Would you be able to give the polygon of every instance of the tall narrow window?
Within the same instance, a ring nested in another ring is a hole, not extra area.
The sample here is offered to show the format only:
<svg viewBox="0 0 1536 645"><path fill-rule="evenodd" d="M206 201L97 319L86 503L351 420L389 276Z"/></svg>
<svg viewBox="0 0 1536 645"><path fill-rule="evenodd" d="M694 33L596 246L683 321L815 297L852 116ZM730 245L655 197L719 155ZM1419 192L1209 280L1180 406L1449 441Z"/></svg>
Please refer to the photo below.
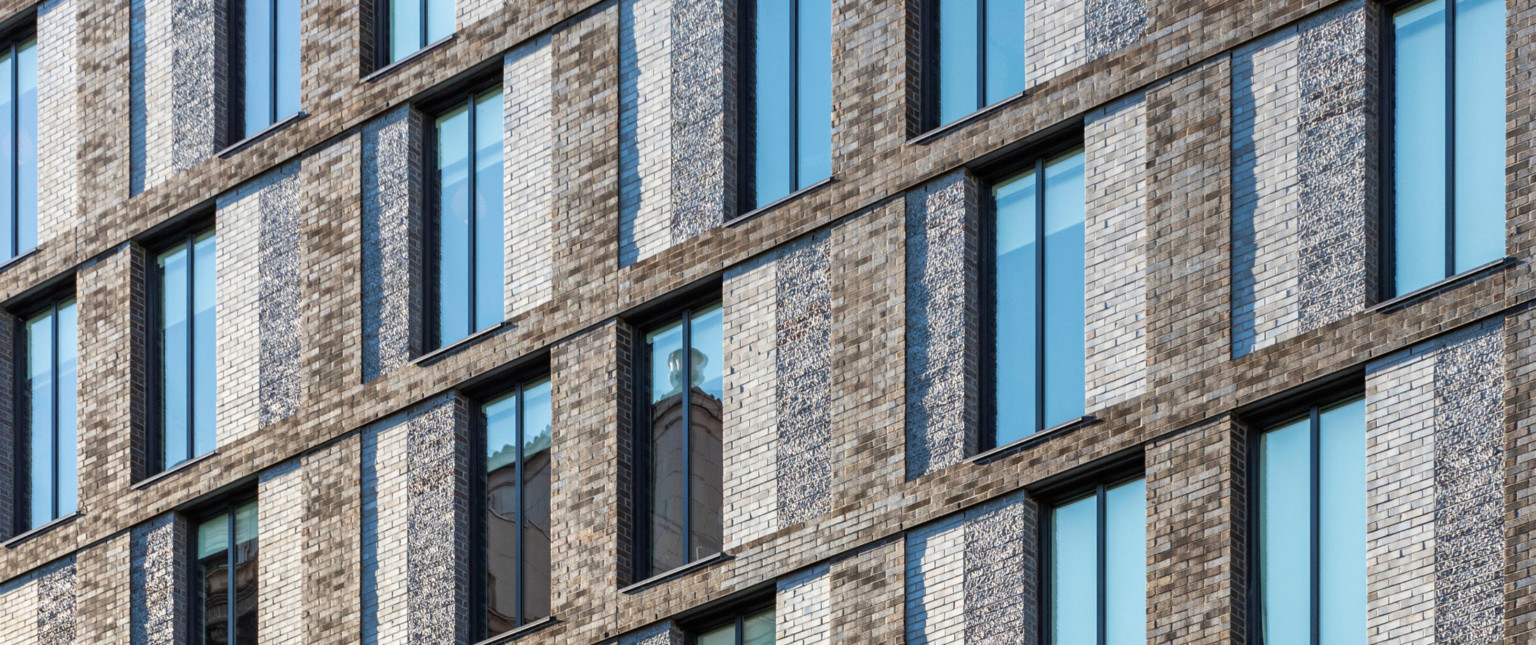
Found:
<svg viewBox="0 0 1536 645"><path fill-rule="evenodd" d="M1504 257L1506 232L1505 169L1506 88L1505 5L1501 0L1431 0L1409 4L1393 12L1388 36L1391 66L1386 80L1392 88L1391 137L1392 188L1390 192L1392 284L1396 294L1407 293Z"/></svg>
<svg viewBox="0 0 1536 645"><path fill-rule="evenodd" d="M486 551L485 637L495 636L550 615L550 454L552 434L551 389L548 378L521 384L515 391L482 406L485 440L485 505L484 544Z"/></svg>
<svg viewBox="0 0 1536 645"><path fill-rule="evenodd" d="M381 64L394 63L452 34L455 28L455 0L378 0L375 11L378 50L381 54Z"/></svg>
<svg viewBox="0 0 1536 645"><path fill-rule="evenodd" d="M831 9L829 0L743 0L742 22L747 28L743 38L745 59L741 65L750 75L742 85L746 92L742 164L742 213L767 204L830 176L831 134Z"/></svg>
<svg viewBox="0 0 1536 645"><path fill-rule="evenodd" d="M26 515L18 514L18 533L38 527L77 510L76 404L77 384L76 307L73 299L55 303L22 322L18 368L23 377L18 384L16 404L20 459L15 490L19 493L18 506L29 509Z"/></svg>
<svg viewBox="0 0 1536 645"><path fill-rule="evenodd" d="M990 355L989 384L992 413L988 422L987 447L1002 445L1083 416L1086 397L1085 285L1084 278L1085 240L1084 235L1085 197L1083 152L1079 149L1053 158L1037 160L1028 170L994 185L991 192L993 221L990 240Z"/></svg>
<svg viewBox="0 0 1536 645"><path fill-rule="evenodd" d="M1112 486L1099 486L1093 493L1059 505L1051 511L1049 521L1049 642L1061 645L1137 645L1147 642L1146 539L1146 489L1143 477Z"/></svg>
<svg viewBox="0 0 1536 645"><path fill-rule="evenodd" d="M299 111L300 65L299 0L231 0L230 15L232 26L230 58L231 94L238 103L230 112L230 141L238 141L250 136Z"/></svg>
<svg viewBox="0 0 1536 645"><path fill-rule="evenodd" d="M434 130L434 164L432 200L435 221L433 259L436 316L433 347L445 346L504 320L503 157L502 97L500 88L471 95L436 119Z"/></svg>
<svg viewBox="0 0 1536 645"><path fill-rule="evenodd" d="M38 143L37 58L35 41L30 39L0 47L0 163L4 168L0 175L0 246L0 260L7 260L36 247L38 242Z"/></svg>
<svg viewBox="0 0 1536 645"><path fill-rule="evenodd" d="M694 637L692 642L696 645L773 645L775 641L775 611L773 606L753 612L734 616L728 620L699 632Z"/></svg>
<svg viewBox="0 0 1536 645"><path fill-rule="evenodd" d="M151 450L154 470L164 470L215 448L216 343L215 324L216 281L215 264L216 238L213 230L189 235L179 244L160 255L157 264L159 297L158 364L159 426L157 450Z"/></svg>
<svg viewBox="0 0 1536 645"><path fill-rule="evenodd" d="M196 559L193 565L193 645L257 645L258 557L258 508L255 500L232 507L227 507L201 522L194 535Z"/></svg>
<svg viewBox="0 0 1536 645"><path fill-rule="evenodd" d="M640 417L643 428L637 442L644 452L637 460L643 469L641 497L637 506L648 511L638 530L641 542L638 580L721 552L723 547L722 500L723 475L722 466L723 339L721 306L717 303L684 311L678 317L644 334L644 357L636 378L642 389L636 399L645 404Z"/></svg>
<svg viewBox="0 0 1536 645"><path fill-rule="evenodd" d="M928 128L954 122L982 108L1022 92L1025 88L1025 0L927 0L926 17L928 24L924 59L927 63L926 83Z"/></svg>
<svg viewBox="0 0 1536 645"><path fill-rule="evenodd" d="M1367 635L1366 472L1365 401L1358 398L1329 408L1312 408L1306 416L1263 433L1258 442L1258 512L1256 516L1258 616L1260 644L1325 644L1364 643Z"/></svg>

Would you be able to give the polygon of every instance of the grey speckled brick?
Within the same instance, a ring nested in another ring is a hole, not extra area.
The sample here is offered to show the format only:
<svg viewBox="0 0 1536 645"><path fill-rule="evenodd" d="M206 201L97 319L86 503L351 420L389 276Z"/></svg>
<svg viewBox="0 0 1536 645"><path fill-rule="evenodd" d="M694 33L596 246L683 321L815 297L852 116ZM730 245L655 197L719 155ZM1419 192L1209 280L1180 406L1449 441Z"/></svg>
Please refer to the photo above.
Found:
<svg viewBox="0 0 1536 645"><path fill-rule="evenodd" d="M260 425L264 427L297 411L302 395L301 360L301 284L300 194L297 163L284 168L288 172L260 193L260 251L259 266L260 288Z"/></svg>
<svg viewBox="0 0 1536 645"><path fill-rule="evenodd" d="M823 233L786 251L778 260L776 321L778 451L777 460L780 527L811 519L830 510L831 468L828 445L831 436L830 399L830 344L831 313L827 235Z"/></svg>
<svg viewBox="0 0 1536 645"><path fill-rule="evenodd" d="M38 602L37 625L37 645L71 645L75 639L77 585L74 557L41 570L37 583Z"/></svg>
<svg viewBox="0 0 1536 645"><path fill-rule="evenodd" d="M420 645L447 645L468 643L469 524L468 507L468 444L471 421L468 401L451 393L418 405L410 412L407 443L409 476L408 491L409 518L407 531L409 642Z"/></svg>
<svg viewBox="0 0 1536 645"><path fill-rule="evenodd" d="M186 645L189 641L190 611L188 527L184 519L176 515L166 515L133 529L131 537L131 556L130 569L132 605L130 632L132 645Z"/></svg>
<svg viewBox="0 0 1536 645"><path fill-rule="evenodd" d="M618 640L618 645L684 645L684 635L672 621L667 621L621 636Z"/></svg>
<svg viewBox="0 0 1536 645"><path fill-rule="evenodd" d="M362 212L363 380L370 381L409 362L422 351L423 337L424 294L422 269L424 225L423 146L423 126L421 114L407 105L385 115L363 127Z"/></svg>
<svg viewBox="0 0 1536 645"><path fill-rule="evenodd" d="M909 645L933 645L963 643L970 645L1034 645L1037 620L1036 558L1039 508L1035 502L1019 492L912 531L906 538L906 640Z"/></svg>
<svg viewBox="0 0 1536 645"><path fill-rule="evenodd" d="M1145 33L1148 21L1148 0L1087 0L1085 14L1086 24L1087 55L1089 59L1094 59L1137 42Z"/></svg>

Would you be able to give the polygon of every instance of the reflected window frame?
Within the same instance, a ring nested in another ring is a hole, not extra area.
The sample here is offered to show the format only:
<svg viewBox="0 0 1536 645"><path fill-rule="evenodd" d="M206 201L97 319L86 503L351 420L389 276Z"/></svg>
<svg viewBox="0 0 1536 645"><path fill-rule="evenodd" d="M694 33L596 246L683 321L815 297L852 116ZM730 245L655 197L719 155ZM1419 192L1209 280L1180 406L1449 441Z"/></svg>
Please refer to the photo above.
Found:
<svg viewBox="0 0 1536 645"><path fill-rule="evenodd" d="M733 629L734 633L732 645L744 645L744 628L746 621L766 613L771 615L776 625L777 614L776 599L772 596L755 602L744 603L737 608L733 608L723 615L717 614L684 627L686 645L701 645L702 638L720 629Z"/></svg>
<svg viewBox="0 0 1536 645"><path fill-rule="evenodd" d="M147 386L150 401L146 451L146 476L161 473L217 450L217 417L215 412L208 450L197 452L197 406L194 374L199 361L207 361L212 372L213 404L217 408L217 373L218 353L217 332L218 281L217 262L218 227L215 221L198 223L168 237L151 247L145 287L150 305L146 312L150 332L147 336L149 361L146 370L149 376ZM166 297L162 265L165 259L180 250L187 254L186 301L187 310L186 367L188 378L180 385L185 389L186 407L186 454L172 463L166 453L168 445L165 407L168 388L165 376L166 351L164 310ZM211 356L201 358L196 352L196 287L203 279L212 281L215 333ZM197 275L197 243L212 239L215 258L210 276Z"/></svg>
<svg viewBox="0 0 1536 645"><path fill-rule="evenodd" d="M293 21L299 32L292 34L294 51L290 53L297 61L301 56L302 31L299 0L229 0L226 15L231 29L226 45L226 75L228 103L226 110L225 141L229 144L239 142L262 132L299 112L299 95L301 78L285 78L279 64L282 60L279 9L285 5L287 10L294 12ZM246 10L253 2L267 5L268 23L266 27L269 37L266 43L252 43L245 21ZM254 126L245 120L245 109L250 96L257 92L264 93L269 107L265 123ZM246 67L247 58L254 53L265 54L270 78L262 79L248 78ZM295 99L294 111L284 114L279 103L280 87L288 83Z"/></svg>
<svg viewBox="0 0 1536 645"><path fill-rule="evenodd" d="M773 204L831 177L802 177L800 149L801 127L800 93L803 80L800 67L801 4L818 0L787 0L790 20L788 108L789 131L787 154L789 189L787 193L763 199L757 197L756 172L759 161L756 131L756 98L760 85L757 70L758 53L754 45L757 40L757 0L737 0L738 32L737 37L738 101L737 197L737 214L742 215ZM829 170L831 166L831 142L829 138L826 151ZM832 34L826 34L829 43Z"/></svg>
<svg viewBox="0 0 1536 645"><path fill-rule="evenodd" d="M13 364L12 369L12 451L14 460L12 471L12 526L8 527L9 535L18 535L46 525L52 521L78 511L78 458L76 454L63 455L60 450L60 439L65 429L60 427L60 409L65 403L61 395L60 358L61 341L59 319L61 310L73 309L78 318L78 302L70 280L70 289L58 289L45 296L46 302L22 310L22 314L14 316L12 331ZM32 358L29 325L46 316L50 329L50 408L51 462L48 467L51 482L49 493L51 511L47 520L35 521L30 516L35 491L32 482L36 465L31 458L30 443L34 428L31 413L28 368ZM76 481L63 481L60 468L65 458L76 461ZM76 335L67 340L76 347L76 399L68 402L78 416L78 353L79 343L77 322ZM65 510L61 505L61 490L67 485L76 497L75 508ZM75 426L66 430L74 436L70 443L78 448L78 418Z"/></svg>
<svg viewBox="0 0 1536 645"><path fill-rule="evenodd" d="M1096 576L1097 602L1096 631L1100 645L1106 642L1108 617L1106 604L1108 581L1106 544L1108 540L1107 496L1110 490L1142 480L1145 491L1146 474L1139 451L1133 459L1105 466L1033 494L1038 506L1036 533L1036 585L1038 601L1038 642L1044 644L1053 643L1052 615L1055 601L1052 582L1052 564L1055 554L1053 548L1054 528L1053 515L1057 509L1090 498L1096 498ZM1149 536L1152 506L1150 500L1143 499L1144 511L1148 514L1146 530Z"/></svg>
<svg viewBox="0 0 1536 645"><path fill-rule="evenodd" d="M237 512L246 506L253 506L256 514L256 537L251 540L257 547L252 569L257 572L253 593L257 594L257 607L259 607L261 561L260 538L260 505L256 490L247 490L198 508L185 516L187 520L186 543L187 555L186 572L190 586L186 621L190 628L188 642L194 645L205 645L206 615L203 607L206 591L199 575L202 565L199 556L200 527L205 523L223 518L227 523L227 542L224 549L226 570L232 574L236 569L237 546L236 535ZM256 645L259 641L259 621L253 621L249 633L237 633L234 639L225 641L235 645ZM238 602L227 602L226 625L238 625Z"/></svg>

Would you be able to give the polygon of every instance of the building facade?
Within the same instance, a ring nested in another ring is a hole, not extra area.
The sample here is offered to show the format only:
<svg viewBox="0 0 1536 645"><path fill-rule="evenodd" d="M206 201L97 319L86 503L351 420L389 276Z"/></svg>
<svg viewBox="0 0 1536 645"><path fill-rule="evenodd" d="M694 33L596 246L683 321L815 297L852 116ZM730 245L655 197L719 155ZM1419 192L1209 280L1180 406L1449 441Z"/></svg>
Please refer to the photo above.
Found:
<svg viewBox="0 0 1536 645"><path fill-rule="evenodd" d="M1195 0L0 0L0 186L0 643L735 644L1522 643L1536 631L1536 402L1535 2L1528 0Z"/></svg>

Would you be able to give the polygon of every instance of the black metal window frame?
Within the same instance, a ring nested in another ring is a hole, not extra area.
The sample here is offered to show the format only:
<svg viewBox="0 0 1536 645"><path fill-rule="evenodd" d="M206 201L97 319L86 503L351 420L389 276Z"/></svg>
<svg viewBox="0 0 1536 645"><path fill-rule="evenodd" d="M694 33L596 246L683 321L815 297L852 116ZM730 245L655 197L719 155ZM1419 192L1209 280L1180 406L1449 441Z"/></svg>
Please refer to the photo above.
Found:
<svg viewBox="0 0 1536 645"><path fill-rule="evenodd" d="M391 65L391 40L392 26L390 22L390 0L374 0L374 46L375 70ZM420 22L417 52L432 44L428 41L428 13L431 0L419 0ZM404 53L396 62L403 60L412 54Z"/></svg>
<svg viewBox="0 0 1536 645"><path fill-rule="evenodd" d="M187 575L192 583L193 602L189 603L187 619L190 626L193 642L201 643L204 625L204 615L202 603L195 601L203 592L197 574L201 566L198 555L199 526L204 522L223 516L226 520L228 540L225 565L230 579L227 585L229 597L227 604L227 628L232 636L237 625L237 610L233 580L235 574L236 536L235 512L242 506L255 502L258 510L258 528L260 504L255 491L249 491L219 501L204 507L189 517L189 529L186 536L188 553ZM259 538L258 534L258 567L259 571Z"/></svg>
<svg viewBox="0 0 1536 645"><path fill-rule="evenodd" d="M425 338L428 351L444 347L439 321L444 300L438 286L441 269L440 259L442 252L437 232L442 220L442 207L437 172L439 139L436 122L439 117L459 107L466 107L468 122L467 188L469 215L467 254L470 268L467 286L466 303L471 336L480 329L477 324L477 259L475 254L477 245L476 167L478 150L474 144L476 133L476 99L494 89L499 92L504 91L499 80L474 84L449 94L445 100L430 105L431 120L423 128L425 141L423 182L426 193L426 210L423 234L425 253L422 259L428 314L425 318Z"/></svg>
<svg viewBox="0 0 1536 645"><path fill-rule="evenodd" d="M11 191L7 197L10 207L10 221L11 238L9 242L8 254L5 259L14 258L31 249L23 249L20 245L20 172L18 160L20 156L20 132L19 111L17 107L20 94L18 60L23 45L30 44L36 48L36 35L32 24L24 28L0 37L0 50L8 51L12 67L10 87L6 89L11 97L9 114L5 116L10 133L12 162L9 169Z"/></svg>
<svg viewBox="0 0 1536 645"><path fill-rule="evenodd" d="M698 629L686 629L686 645L698 645L700 635L727 626L734 626L734 645L742 645L744 638L744 623L746 618L770 609L776 610L775 599L769 596L768 598L749 604L738 610L731 611L728 618L702 621Z"/></svg>
<svg viewBox="0 0 1536 645"><path fill-rule="evenodd" d="M1107 522L1106 497L1108 490L1142 479L1146 476L1139 463L1126 462L1098 472L1092 485L1070 485L1038 497L1042 507L1037 524L1037 586L1040 605L1038 612L1039 643L1052 643L1051 609L1054 603L1051 584L1052 578L1051 564L1053 560L1052 537L1054 524L1052 520L1054 510L1066 504L1090 497L1096 498L1096 568L1097 612L1096 621L1097 645L1106 645L1107 631L1107 575L1106 568Z"/></svg>
<svg viewBox="0 0 1536 645"><path fill-rule="evenodd" d="M149 416L151 431L147 433L146 458L146 474L163 472L169 468L164 454L167 428L162 410L165 403L165 387L162 365L165 349L162 336L164 332L164 297L162 281L156 265L148 273L146 286L151 306L147 307L149 355L151 359L146 371L150 378L146 388L151 392ZM217 235L216 227L212 224L190 229L169 239L157 249L154 263L177 246L185 245L188 254L186 287L187 293L188 346L187 351L187 435L188 457L179 464L199 457L196 453L195 398L192 394L194 368L197 358L195 347L195 307L193 295L197 279L195 269L195 244L197 239L205 234Z"/></svg>
<svg viewBox="0 0 1536 645"><path fill-rule="evenodd" d="M14 535L36 528L24 516L28 514L34 492L31 486L32 461L30 457L31 396L27 383L27 366L31 357L26 321L47 312L50 317L52 340L50 347L52 401L50 406L52 441L52 462L53 484L50 516L55 519L60 518L59 491L63 483L59 479L61 456L59 452L60 432L58 421L60 400L58 367L60 343L58 317L60 306L64 302L75 303L74 295L54 295L46 305L32 309L25 315L17 316L13 330L13 356L17 358L13 365L13 481Z"/></svg>
<svg viewBox="0 0 1536 645"><path fill-rule="evenodd" d="M940 102L943 74L940 63L940 54L942 46L940 39L940 3L960 0L923 0L921 8L921 32L922 90L921 129L925 131L935 129L948 124L941 121ZM986 92L987 57L986 52L987 0L964 0L977 2L976 99L976 107L972 112L987 107Z"/></svg>
<svg viewBox="0 0 1536 645"><path fill-rule="evenodd" d="M246 78L244 63L251 50L244 19L246 4L260 1L270 6L268 62L272 71L267 90L270 98L269 123L276 124L283 115L278 114L277 96L278 92L278 3L283 0L231 0L227 10L230 27L227 62L228 96L226 142L231 143L240 141L255 134L244 121L245 93L251 80Z"/></svg>
<svg viewBox="0 0 1536 645"><path fill-rule="evenodd" d="M740 130L738 156L738 213L746 213L765 205L756 199L755 171L756 167L756 96L758 85L755 64L758 56L755 45L757 29L756 0L740 0L738 15L739 30L737 67L739 71L738 126ZM799 189L799 115L798 102L800 75L799 70L799 0L780 0L790 2L790 57L789 122L790 132L788 152L790 195Z"/></svg>
<svg viewBox="0 0 1536 645"><path fill-rule="evenodd" d="M479 565L476 572L476 582L471 589L471 607L475 608L473 619L474 632L477 638L491 638L499 634L490 634L487 614L489 598L486 593L489 583L489 542L486 518L488 510L488 490L486 457L488 424L484 412L485 403L507 395L515 396L517 401L515 440L516 444L515 470L517 484L516 527L516 607L515 626L522 627L532 622L524 614L525 610L524 531L523 515L524 507L524 429L525 390L528 385L551 379L548 370L541 370L514 377L516 384L511 390L503 390L494 395L483 397L472 442L472 469L477 475L471 479L472 508L476 518L472 526L472 546Z"/></svg>

